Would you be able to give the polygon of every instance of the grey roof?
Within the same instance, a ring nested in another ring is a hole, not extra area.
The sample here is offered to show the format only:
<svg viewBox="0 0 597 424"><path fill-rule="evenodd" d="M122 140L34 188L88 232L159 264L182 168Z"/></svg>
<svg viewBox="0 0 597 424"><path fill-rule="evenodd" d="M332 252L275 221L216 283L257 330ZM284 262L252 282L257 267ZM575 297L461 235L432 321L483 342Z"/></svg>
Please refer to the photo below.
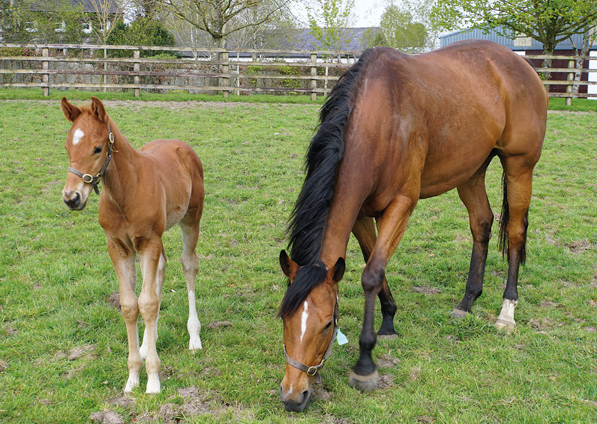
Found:
<svg viewBox="0 0 597 424"><path fill-rule="evenodd" d="M465 29L440 36L440 46L442 47L459 41L471 39L482 39L492 41L517 51L524 50L543 50L543 44L533 39L529 40L531 45L523 45L519 39L506 37L498 35L495 30L490 30L484 31L480 29ZM566 39L557 44L554 50L572 50L574 47L570 39ZM577 48L582 46L583 34L577 34L572 37ZM512 30L502 29L503 33L509 35L513 34ZM592 47L597 49L597 44Z"/></svg>

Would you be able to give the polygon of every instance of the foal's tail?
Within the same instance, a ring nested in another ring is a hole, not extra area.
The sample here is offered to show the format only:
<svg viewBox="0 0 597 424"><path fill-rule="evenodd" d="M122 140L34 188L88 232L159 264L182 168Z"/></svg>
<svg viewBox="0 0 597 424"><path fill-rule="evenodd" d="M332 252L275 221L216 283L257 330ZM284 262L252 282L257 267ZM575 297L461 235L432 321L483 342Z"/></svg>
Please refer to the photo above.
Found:
<svg viewBox="0 0 597 424"><path fill-rule="evenodd" d="M503 201L502 206L500 221L499 241L498 248L509 261L509 247L507 229L510 217L509 210L509 206L507 194L507 183L505 171L502 176ZM520 263L524 264L526 260L526 231L525 231L523 244L520 253Z"/></svg>

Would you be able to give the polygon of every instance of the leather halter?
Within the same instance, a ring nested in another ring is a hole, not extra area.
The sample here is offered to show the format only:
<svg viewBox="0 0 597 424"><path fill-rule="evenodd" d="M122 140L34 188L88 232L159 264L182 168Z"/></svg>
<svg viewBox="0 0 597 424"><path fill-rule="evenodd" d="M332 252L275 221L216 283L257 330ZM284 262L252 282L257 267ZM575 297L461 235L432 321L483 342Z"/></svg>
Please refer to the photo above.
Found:
<svg viewBox="0 0 597 424"><path fill-rule="evenodd" d="M68 168L68 172L71 172L78 176L82 178L83 182L92 185L95 193L99 195L98 185L103 177L108 166L110 162L113 151L114 140L114 136L112 132L110 123L108 123L109 135L109 140L106 160L97 175L85 174L69 166Z"/></svg>
<svg viewBox="0 0 597 424"><path fill-rule="evenodd" d="M333 344L336 338L338 330L338 303L336 302L334 310L334 318L333 323L334 327L333 331L333 335L320 363L314 366L308 366L302 363L291 358L287 353L286 348L284 343L284 351L286 362L290 365L302 371L307 373L307 375L311 377L315 376L320 377L318 373L323 366L326 360L331 353Z"/></svg>

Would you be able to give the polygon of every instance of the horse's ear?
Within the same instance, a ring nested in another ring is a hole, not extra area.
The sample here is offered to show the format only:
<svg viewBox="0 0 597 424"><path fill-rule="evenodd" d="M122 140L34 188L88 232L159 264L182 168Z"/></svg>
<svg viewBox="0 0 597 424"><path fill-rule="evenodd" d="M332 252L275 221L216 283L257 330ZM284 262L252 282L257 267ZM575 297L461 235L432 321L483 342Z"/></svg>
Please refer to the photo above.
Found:
<svg viewBox="0 0 597 424"><path fill-rule="evenodd" d="M107 114L104 107L103 103L97 98L92 96L91 99L92 100L91 109L93 113L98 119L101 122L106 122L107 120Z"/></svg>
<svg viewBox="0 0 597 424"><path fill-rule="evenodd" d="M61 108L66 119L72 122L81 114L81 110L77 107L68 102L68 101L64 96L61 102Z"/></svg>
<svg viewBox="0 0 597 424"><path fill-rule="evenodd" d="M279 260L281 268L284 274L292 281L296 275L299 267L297 263L292 260L287 254L285 250L282 250L280 253Z"/></svg>
<svg viewBox="0 0 597 424"><path fill-rule="evenodd" d="M342 278L345 271L345 262L344 258L340 257L335 265L334 264L332 278L335 283L339 282Z"/></svg>

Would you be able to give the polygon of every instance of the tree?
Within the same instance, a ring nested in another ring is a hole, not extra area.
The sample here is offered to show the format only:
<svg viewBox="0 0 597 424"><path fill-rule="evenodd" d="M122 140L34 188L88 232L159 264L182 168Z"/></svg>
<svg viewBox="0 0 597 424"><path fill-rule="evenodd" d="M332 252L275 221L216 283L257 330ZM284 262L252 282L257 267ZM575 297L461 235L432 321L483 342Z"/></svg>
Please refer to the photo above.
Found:
<svg viewBox="0 0 597 424"><path fill-rule="evenodd" d="M165 29L159 21L154 20L147 18L138 18L129 25L125 24L122 20L117 22L107 41L108 44L119 45L136 45L159 46L174 46L176 43L174 36ZM133 57L133 51L129 50L111 50L109 56L116 57ZM144 51L140 52L141 57L150 57L163 52L159 51Z"/></svg>
<svg viewBox="0 0 597 424"><path fill-rule="evenodd" d="M307 16L309 24L309 32L319 43L321 48L332 50L341 50L349 41L343 34L342 29L348 27L352 17L352 12L354 8L354 0L314 0L315 6L307 6Z"/></svg>
<svg viewBox="0 0 597 424"><path fill-rule="evenodd" d="M418 53L425 49L427 42L427 31L424 24L414 21L412 14L409 10L401 10L398 6L391 4L382 15L380 25L389 46L393 47L405 52Z"/></svg>
<svg viewBox="0 0 597 424"><path fill-rule="evenodd" d="M366 48L371 48L379 46L387 46L389 45L382 30L378 28L367 28L364 33L361 40L361 44Z"/></svg>
<svg viewBox="0 0 597 424"><path fill-rule="evenodd" d="M156 0L175 16L201 31L208 33L216 47L224 48L227 37L246 28L250 28L254 30L271 21L278 10L286 6L290 0ZM245 13L252 13L254 19L248 20L238 18Z"/></svg>
<svg viewBox="0 0 597 424"><path fill-rule="evenodd" d="M89 11L84 11L84 18L92 32L95 36L99 44L107 44L108 40L118 21L122 19L124 12L124 1L118 0L87 0L88 4L91 6Z"/></svg>
<svg viewBox="0 0 597 424"><path fill-rule="evenodd" d="M523 34L536 40L543 44L544 54L553 54L554 48L559 42L568 38L575 34L583 33L597 24L597 0L447 0L438 0L433 9L433 19L437 27L446 30L452 30L464 27L476 28L485 30L493 29L500 35L508 37L514 37L519 34Z"/></svg>

